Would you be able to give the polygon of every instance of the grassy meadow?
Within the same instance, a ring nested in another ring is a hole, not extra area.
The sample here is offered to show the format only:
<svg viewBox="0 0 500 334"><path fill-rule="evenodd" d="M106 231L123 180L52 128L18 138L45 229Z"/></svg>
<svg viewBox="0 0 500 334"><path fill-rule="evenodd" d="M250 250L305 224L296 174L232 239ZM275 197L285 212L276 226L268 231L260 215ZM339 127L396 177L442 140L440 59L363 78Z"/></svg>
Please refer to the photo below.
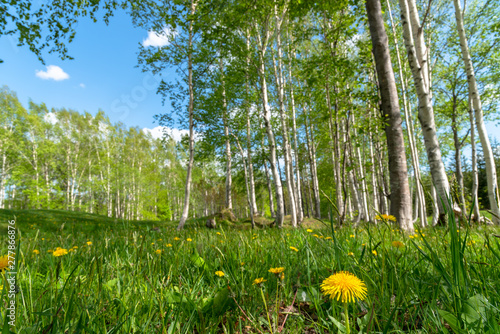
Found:
<svg viewBox="0 0 500 334"><path fill-rule="evenodd" d="M356 229L349 227L337 228L308 219L300 229L267 228L268 220L260 218L262 228L251 230L248 222L220 222L215 230L204 228L204 220L190 221L182 232L175 231L175 223L123 221L90 214L49 210L30 210L22 211L0 210L0 233L7 235L6 222L16 216L17 238L21 250L17 252L18 277L16 326L9 329L15 333L347 333L345 310L347 306L351 333L500 333L500 230L494 227L462 225L459 229L437 228L417 229L413 235L405 235L388 222L362 226ZM366 284L367 299L345 304L322 295L320 286L323 280L339 271L350 271ZM3 333L9 333L4 311L8 298L4 288L0 294ZM0 255L7 254L6 238L1 238ZM283 274L272 274L269 269L283 267Z"/></svg>

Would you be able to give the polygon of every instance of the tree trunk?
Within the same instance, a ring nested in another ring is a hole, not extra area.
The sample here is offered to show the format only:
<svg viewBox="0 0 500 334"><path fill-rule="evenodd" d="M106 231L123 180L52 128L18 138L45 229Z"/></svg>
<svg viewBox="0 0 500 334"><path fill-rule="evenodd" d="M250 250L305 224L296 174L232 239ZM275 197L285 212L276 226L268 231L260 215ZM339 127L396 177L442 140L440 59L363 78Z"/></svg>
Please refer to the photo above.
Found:
<svg viewBox="0 0 500 334"><path fill-rule="evenodd" d="M194 106L194 98L193 75L193 62L192 58L193 48L193 27L194 23L192 18L189 27L188 62L188 75L189 97L188 114L189 112L189 159L187 167L187 173L185 187L185 193L183 210L177 230L181 230L184 226L188 217L189 211L189 204L191 185L191 177L194 158L194 124L193 120ZM196 0L191 0L191 15L194 16L196 5Z"/></svg>
<svg viewBox="0 0 500 334"><path fill-rule="evenodd" d="M293 182L293 174L291 154L291 146L290 148L287 120L287 115L285 114L284 93L284 85L282 65L281 57L282 57L280 30L280 27L282 23L282 19L278 18L276 6L275 4L276 31L277 49L278 57L277 62L273 53L273 65L275 74L278 97L283 143L283 152L285 168L285 174L288 191L289 205L290 209L291 223L293 227L297 227L297 217L295 193Z"/></svg>
<svg viewBox="0 0 500 334"><path fill-rule="evenodd" d="M265 65L265 61L264 57L270 35L269 29L266 29L266 35L263 41L260 39L260 35L257 35L260 42L259 63L259 67L258 67L260 79L261 96L263 107L263 115L264 123L268 139L269 155L269 159L275 187L277 207L275 221L278 228L283 227L284 217L284 204L282 184L277 164L276 149L276 145L273 128L271 122L272 115L271 114L271 109L268 102L268 97L266 76Z"/></svg>
<svg viewBox="0 0 500 334"><path fill-rule="evenodd" d="M465 33L461 7L458 0L454 0L455 10L455 14L464 64L467 74L467 78L469 90L475 114L476 125L483 150L486 170L488 191L488 196L492 213L492 221L496 224L500 224L500 218L499 197L497 181L496 168L493 154L484 121L481 101L476 81L475 74Z"/></svg>
<svg viewBox="0 0 500 334"><path fill-rule="evenodd" d="M388 150L390 181L390 196L391 204L390 213L395 216L402 230L412 232L413 228L411 205L411 201L409 189L405 150L398 96L390 55L388 44L388 38L386 33L382 16L380 0L367 0L366 4L374 57L375 59L381 98L381 107L382 116L386 122L385 128Z"/></svg>
<svg viewBox="0 0 500 334"><path fill-rule="evenodd" d="M407 97L407 83L403 72L403 68L399 48L399 44L396 33L389 0L386 0L392 29L398 63L400 81L402 93L404 114L408 136L408 140L414 172L414 174L416 181L416 191L418 206L417 216L420 220L420 225L423 227L427 225L426 205L424 189L421 182L419 161L418 154L418 150L415 141L415 135L413 129L413 124L410 106Z"/></svg>
<svg viewBox="0 0 500 334"><path fill-rule="evenodd" d="M480 214L478 196L478 181L477 158L476 153L475 134L474 123L475 123L473 110L472 103L470 96L469 97L469 101L468 105L469 109L470 127L471 148L472 180L472 187L471 191L473 210L474 218L478 223L480 220Z"/></svg>
<svg viewBox="0 0 500 334"><path fill-rule="evenodd" d="M247 155L249 176L250 188L250 204L252 215L252 226L254 226L254 217L258 212L257 204L256 202L255 187L253 167L252 157L251 130L251 110L249 102L249 76L250 52L250 42L249 33L247 29L247 49L248 55L246 59L246 92L245 103L247 114L246 124L247 144Z"/></svg>
<svg viewBox="0 0 500 334"><path fill-rule="evenodd" d="M418 97L419 111L419 120L422 127L427 155L433 182L437 192L440 216L440 220L444 221L446 212L452 209L449 204L449 184L442 160L441 153L437 136L431 95L429 84L429 76L427 60L427 49L424 42L422 28L419 22L418 13L416 10L415 0L399 0L401 11L401 17L403 29L403 34L407 51L408 59ZM410 19L411 23L407 20Z"/></svg>
<svg viewBox="0 0 500 334"><path fill-rule="evenodd" d="M222 89L223 116L224 130L225 141L226 151L226 171L225 194L225 204L227 209L231 210L233 209L232 202L231 187L232 189L232 176L231 172L232 166L231 148L229 135L228 116L228 112L226 95L224 75L223 60L221 55L219 65L221 73Z"/></svg>

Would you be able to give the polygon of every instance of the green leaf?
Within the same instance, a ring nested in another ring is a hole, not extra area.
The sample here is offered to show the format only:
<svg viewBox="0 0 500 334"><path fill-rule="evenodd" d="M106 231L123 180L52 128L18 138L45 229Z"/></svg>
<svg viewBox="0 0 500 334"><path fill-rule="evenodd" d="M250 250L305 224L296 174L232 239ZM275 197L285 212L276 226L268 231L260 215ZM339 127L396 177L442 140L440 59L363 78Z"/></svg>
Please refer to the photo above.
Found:
<svg viewBox="0 0 500 334"><path fill-rule="evenodd" d="M465 302L463 307L462 316L463 320L470 324L477 321L481 319L486 319L486 309L488 302L486 298L482 294L478 294L471 297Z"/></svg>
<svg viewBox="0 0 500 334"><path fill-rule="evenodd" d="M456 316L449 312L442 310L437 310L440 315L452 329L456 334L460 334L465 332L460 328L460 326L459 321Z"/></svg>

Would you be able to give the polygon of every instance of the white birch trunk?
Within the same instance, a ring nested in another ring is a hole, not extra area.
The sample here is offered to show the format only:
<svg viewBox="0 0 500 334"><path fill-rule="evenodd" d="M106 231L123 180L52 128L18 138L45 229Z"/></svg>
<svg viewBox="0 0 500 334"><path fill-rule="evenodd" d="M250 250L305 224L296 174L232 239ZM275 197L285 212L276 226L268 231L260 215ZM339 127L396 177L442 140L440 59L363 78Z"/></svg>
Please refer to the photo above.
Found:
<svg viewBox="0 0 500 334"><path fill-rule="evenodd" d="M429 87L428 76L427 51L423 37L423 32L420 26L419 21L418 14L414 0L399 0L401 11L401 17L403 29L403 33L410 67L413 77L418 97L419 111L419 118L422 128L427 155L433 182L439 198L438 203L440 214L440 219L445 219L445 212L451 209L448 202L449 196L449 184L442 160L438 139L437 138L433 107Z"/></svg>
<svg viewBox="0 0 500 334"><path fill-rule="evenodd" d="M464 64L467 74L467 78L469 90L475 114L476 125L483 151L487 176L488 196L492 213L492 221L496 224L500 224L500 220L499 197L497 181L496 168L493 154L484 121L481 100L477 85L476 79L465 32L461 8L460 4L458 0L454 0L455 10L455 14Z"/></svg>
<svg viewBox="0 0 500 334"><path fill-rule="evenodd" d="M193 33L193 27L194 23L192 18L189 27L188 57L188 75L189 97L188 114L189 112L189 159L187 167L187 173L185 187L185 191L184 204L182 213L177 230L181 230L184 226L188 217L189 211L189 205L191 185L191 178L194 159L194 122L193 118L194 108L194 98L193 75ZM191 0L191 16L194 16L196 5L197 4L195 0Z"/></svg>

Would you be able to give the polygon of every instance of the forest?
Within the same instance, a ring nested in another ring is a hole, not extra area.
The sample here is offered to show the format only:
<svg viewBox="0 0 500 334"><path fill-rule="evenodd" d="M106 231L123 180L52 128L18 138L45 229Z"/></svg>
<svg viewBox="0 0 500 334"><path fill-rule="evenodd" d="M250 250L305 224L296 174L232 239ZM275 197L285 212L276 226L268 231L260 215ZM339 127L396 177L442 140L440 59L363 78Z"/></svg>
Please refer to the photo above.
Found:
<svg viewBox="0 0 500 334"><path fill-rule="evenodd" d="M111 24L110 17L123 10L136 27L167 44L138 44L136 66L159 81L155 91L169 111L153 116L164 132L160 139L147 129L110 121L110 110L71 110L31 100L26 106L6 84L0 88L0 314L2 333L378 333L500 333L500 211L499 207L500 7L498 0L338 0L324 1L272 0L237 1L165 0L50 1L35 5L26 0L0 1L0 37L12 36L37 56L42 65L48 53L71 62L71 42L78 37L78 22L85 17ZM171 136L171 129L182 130L182 138Z"/></svg>

